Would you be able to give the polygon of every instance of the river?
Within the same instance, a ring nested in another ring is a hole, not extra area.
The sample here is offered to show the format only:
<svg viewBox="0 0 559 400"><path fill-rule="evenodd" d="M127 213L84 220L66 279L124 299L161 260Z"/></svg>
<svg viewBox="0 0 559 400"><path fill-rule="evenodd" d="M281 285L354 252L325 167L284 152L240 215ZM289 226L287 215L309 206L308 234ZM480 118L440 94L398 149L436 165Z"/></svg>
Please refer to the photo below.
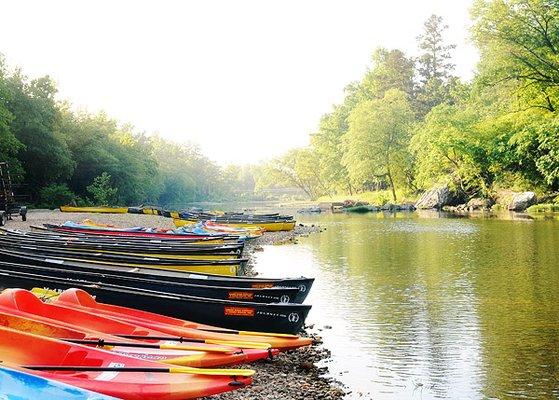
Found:
<svg viewBox="0 0 559 400"><path fill-rule="evenodd" d="M267 276L315 276L316 280L307 302L314 306L307 320L323 338L325 346L332 351L332 359L327 362L331 376L342 382L351 393L348 399L416 399L557 398L559 394L559 220L545 220L482 218L443 218L437 217L421 218L416 214L381 214L359 215L333 214L297 217L301 222L318 224L327 230L300 239L297 245L268 246L257 255L256 270Z"/></svg>

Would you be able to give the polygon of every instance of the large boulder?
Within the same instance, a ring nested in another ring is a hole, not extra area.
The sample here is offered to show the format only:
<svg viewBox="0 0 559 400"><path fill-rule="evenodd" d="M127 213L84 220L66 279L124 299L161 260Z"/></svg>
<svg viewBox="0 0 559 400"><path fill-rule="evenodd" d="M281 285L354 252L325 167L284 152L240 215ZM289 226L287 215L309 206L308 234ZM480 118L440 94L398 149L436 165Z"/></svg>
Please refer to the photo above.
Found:
<svg viewBox="0 0 559 400"><path fill-rule="evenodd" d="M444 206L457 204L457 196L450 190L448 186L438 186L430 189L423 193L414 206L418 209L442 209Z"/></svg>
<svg viewBox="0 0 559 400"><path fill-rule="evenodd" d="M536 195L534 192L529 191L527 192L514 193L510 202L508 205L508 210L513 211L521 212L526 210L530 206L536 203L537 200Z"/></svg>

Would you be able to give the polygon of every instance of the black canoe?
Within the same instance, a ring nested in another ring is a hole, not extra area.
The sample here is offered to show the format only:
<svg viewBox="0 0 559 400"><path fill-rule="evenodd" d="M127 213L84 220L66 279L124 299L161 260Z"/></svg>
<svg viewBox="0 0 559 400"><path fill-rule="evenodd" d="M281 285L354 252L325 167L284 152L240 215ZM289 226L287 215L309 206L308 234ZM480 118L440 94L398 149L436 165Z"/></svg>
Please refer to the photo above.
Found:
<svg viewBox="0 0 559 400"><path fill-rule="evenodd" d="M72 288L78 288L86 291L95 297L97 301L116 305L135 308L195 322L217 326L229 329L266 332L295 334L300 331L311 307L310 305L273 303L266 304L210 299L198 297L166 294L134 288L112 285L107 285L91 282L58 278L12 271L0 272L0 285L3 289L8 288L19 288L30 289L37 287L60 291Z"/></svg>
<svg viewBox="0 0 559 400"><path fill-rule="evenodd" d="M62 278L135 288L163 293L193 296L225 300L235 300L259 303L292 303L299 291L297 287L247 288L226 287L188 284L167 281L167 282L153 280L146 276L142 277L134 276L134 274L120 275L110 273L92 272L82 271L78 269L72 270L34 265L0 262L0 271L9 272L20 272L58 278Z"/></svg>
<svg viewBox="0 0 559 400"><path fill-rule="evenodd" d="M147 253L172 255L174 254L183 256L190 255L217 255L234 256L239 257L242 251L243 246L238 244L210 245L184 245L180 246L174 245L148 244L144 245L136 244L119 243L119 242L108 243L76 239L58 239L36 238L30 238L23 236L18 236L0 235L0 246L2 243L11 244L17 244L37 246L54 247L58 249L67 248L114 251L133 253Z"/></svg>
<svg viewBox="0 0 559 400"><path fill-rule="evenodd" d="M148 265L167 266L171 267L179 265L193 266L206 265L235 266L240 266L246 263L247 259L238 258L234 259L212 259L208 260L198 259L162 258L155 256L146 256L130 254L118 254L99 252L82 251L66 249L59 247L58 248L42 246L2 242L0 238L0 246L6 249L17 250L24 252L31 252L51 257L58 258L88 260L103 263L120 263L144 265Z"/></svg>
<svg viewBox="0 0 559 400"><path fill-rule="evenodd" d="M30 254L0 248L0 261L42 266L67 270L77 270L88 272L108 274L122 276L132 276L150 279L153 282L173 282L197 285L204 285L228 287L247 288L292 287L296 287L300 290L291 302L301 303L305 300L314 282L314 278L272 278L250 277L215 275L166 270L150 268L110 266L110 267L84 262L57 260L35 254Z"/></svg>

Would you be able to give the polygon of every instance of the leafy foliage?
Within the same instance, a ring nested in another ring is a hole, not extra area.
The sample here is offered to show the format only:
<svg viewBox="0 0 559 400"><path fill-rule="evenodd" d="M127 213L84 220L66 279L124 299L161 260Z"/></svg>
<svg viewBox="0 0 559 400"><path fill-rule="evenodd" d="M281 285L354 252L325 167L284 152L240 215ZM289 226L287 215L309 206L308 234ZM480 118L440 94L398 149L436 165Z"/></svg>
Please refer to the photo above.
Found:
<svg viewBox="0 0 559 400"><path fill-rule="evenodd" d="M87 187L87 191L93 196L93 201L95 205L115 205L117 200L117 196L118 188L111 186L111 177L108 173L104 172L98 176L93 179L93 183Z"/></svg>
<svg viewBox="0 0 559 400"><path fill-rule="evenodd" d="M311 136L311 147L302 152L293 151L274 168L290 172L290 182L301 181L308 172L304 168L296 169L297 157L313 161L318 170L311 175L320 177L313 186L327 194L365 192L390 188L395 200L398 187L404 192L413 192L441 183L448 184L471 196L492 196L498 188L552 192L559 190L559 115L557 109L559 98L559 0L476 0L472 13L474 24L472 34L481 54L478 72L471 83L463 83L453 75L452 51L456 48L446 40L447 26L440 17L433 15L425 23L423 33L418 36L419 57L414 60L398 50L378 49L373 56L373 64L361 81L348 86L345 99L321 119L317 132Z"/></svg>
<svg viewBox="0 0 559 400"><path fill-rule="evenodd" d="M381 100L366 100L359 103L349 116L349 128L344 137L345 152L342 161L346 167L353 182L362 184L370 179L387 179L392 190L393 198L396 202L395 182L400 177L405 176L405 169L409 168L408 143L411 136L411 128L413 121L413 114L404 92L397 89L389 89Z"/></svg>
<svg viewBox="0 0 559 400"><path fill-rule="evenodd" d="M71 191L65 183L61 184L54 183L46 186L41 189L39 193L40 205L47 208L55 208L61 205L72 204L76 203L78 199L76 195Z"/></svg>

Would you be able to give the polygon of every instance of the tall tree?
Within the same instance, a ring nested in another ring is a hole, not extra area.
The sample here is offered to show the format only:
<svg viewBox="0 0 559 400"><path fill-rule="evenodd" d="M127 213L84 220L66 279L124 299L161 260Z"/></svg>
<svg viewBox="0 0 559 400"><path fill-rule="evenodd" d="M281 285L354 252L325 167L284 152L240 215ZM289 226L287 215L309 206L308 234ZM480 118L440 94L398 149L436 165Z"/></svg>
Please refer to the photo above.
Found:
<svg viewBox="0 0 559 400"><path fill-rule="evenodd" d="M344 137L345 149L343 160L353 180L358 181L364 181L373 178L385 178L390 185L394 201L397 201L396 188L396 183L403 180L406 170L409 166L409 153L407 148L409 143L414 116L405 93L395 88L387 91L382 99L366 100L359 103L349 116L349 129Z"/></svg>
<svg viewBox="0 0 559 400"><path fill-rule="evenodd" d="M456 48L454 44L447 44L444 35L449 26L444 24L442 17L432 14L424 24L424 32L418 36L418 45L421 52L417 60L418 67L417 70L419 81L417 91L417 114L421 117L425 116L433 107L450 99L450 93L451 87L455 79L452 73L454 68L451 51Z"/></svg>

